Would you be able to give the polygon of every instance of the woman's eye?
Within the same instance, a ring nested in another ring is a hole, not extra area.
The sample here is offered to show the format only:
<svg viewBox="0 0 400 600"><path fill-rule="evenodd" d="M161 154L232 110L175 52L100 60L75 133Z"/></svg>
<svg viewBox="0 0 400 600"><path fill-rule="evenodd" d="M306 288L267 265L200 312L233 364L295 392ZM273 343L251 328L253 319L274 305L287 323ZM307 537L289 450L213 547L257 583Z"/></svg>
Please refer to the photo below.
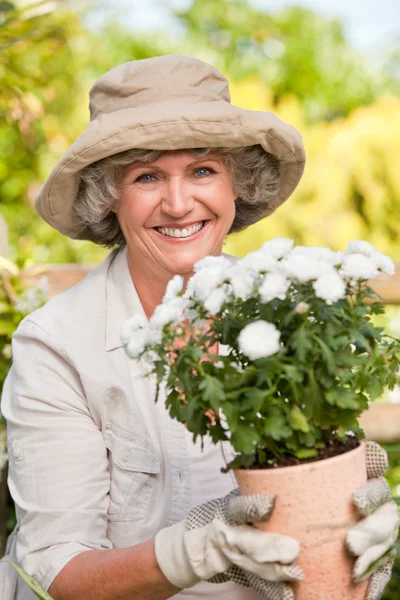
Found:
<svg viewBox="0 0 400 600"><path fill-rule="evenodd" d="M202 177L205 175L210 174L214 174L215 172L214 170L208 167L203 167L196 169L195 173L200 173L200 177Z"/></svg>
<svg viewBox="0 0 400 600"><path fill-rule="evenodd" d="M136 178L135 181L136 182L140 181L141 182L153 182L153 177L154 179L155 175L154 173L144 173Z"/></svg>

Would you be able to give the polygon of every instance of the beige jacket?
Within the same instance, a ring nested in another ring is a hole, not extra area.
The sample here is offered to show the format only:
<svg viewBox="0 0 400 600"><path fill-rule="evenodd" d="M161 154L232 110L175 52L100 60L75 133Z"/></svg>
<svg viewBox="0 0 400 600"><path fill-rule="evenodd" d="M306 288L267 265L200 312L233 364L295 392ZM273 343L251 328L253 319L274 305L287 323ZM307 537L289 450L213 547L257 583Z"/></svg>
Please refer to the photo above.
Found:
<svg viewBox="0 0 400 600"><path fill-rule="evenodd" d="M127 358L120 341L121 325L135 312L144 312L130 276L125 251L117 255L113 253L80 283L52 300L24 320L13 337L13 366L5 383L1 409L8 423L9 471L9 486L17 507L18 527L9 540L8 557L15 560L47 589L59 572L71 558L84 550L131 546L153 537L159 529L184 519L191 505L190 471L183 425L169 418L161 397L157 408L154 401L155 380L141 377L143 365ZM24 585L18 584L21 589L15 593L15 578L10 566L4 562L0 564L0 600L26 600L34 598ZM232 460L232 449L227 445L224 450L226 460Z"/></svg>

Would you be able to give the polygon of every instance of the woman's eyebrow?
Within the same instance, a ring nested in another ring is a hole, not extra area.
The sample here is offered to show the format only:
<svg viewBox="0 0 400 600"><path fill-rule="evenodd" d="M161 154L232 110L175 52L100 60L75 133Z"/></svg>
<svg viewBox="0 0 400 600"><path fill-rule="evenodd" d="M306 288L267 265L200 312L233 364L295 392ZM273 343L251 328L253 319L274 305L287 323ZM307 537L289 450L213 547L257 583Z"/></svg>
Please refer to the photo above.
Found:
<svg viewBox="0 0 400 600"><path fill-rule="evenodd" d="M196 159L189 163L186 168L189 168L197 164L201 164L207 162L212 162L220 165L222 160L215 158L208 158L206 155L205 157ZM161 166L154 163L141 163L135 166L131 166L129 169L129 173L138 169L151 168L155 168L164 171L164 170Z"/></svg>

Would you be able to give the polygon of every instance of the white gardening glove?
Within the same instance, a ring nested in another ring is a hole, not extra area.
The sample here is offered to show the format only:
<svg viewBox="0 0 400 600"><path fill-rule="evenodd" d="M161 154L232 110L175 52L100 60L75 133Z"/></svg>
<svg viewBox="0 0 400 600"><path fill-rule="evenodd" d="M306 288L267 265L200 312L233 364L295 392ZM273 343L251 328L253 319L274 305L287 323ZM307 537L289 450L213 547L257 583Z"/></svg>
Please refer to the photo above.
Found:
<svg viewBox="0 0 400 600"><path fill-rule="evenodd" d="M260 531L247 523L267 521L274 507L274 499L264 494L240 496L240 491L236 489L225 497L208 502L191 510L185 520L162 530L156 535L155 544L156 559L165 577L175 586L181 589L191 587L201 581L220 583L231 581L240 585L250 587L269 600L294 600L293 590L283 582L303 579L303 573L300 567L294 563L300 549L300 544L291 537Z"/></svg>
<svg viewBox="0 0 400 600"><path fill-rule="evenodd" d="M389 485L382 475L388 466L388 458L386 453L377 443L367 440L366 445L367 484L354 493L354 501L360 516L366 517L349 530L347 535L346 544L351 553L358 557L353 570L353 578L356 583L362 581L371 575L366 600L379 600L383 593L385 586L389 582L396 553L393 545L397 539L400 520L396 503L392 499Z"/></svg>

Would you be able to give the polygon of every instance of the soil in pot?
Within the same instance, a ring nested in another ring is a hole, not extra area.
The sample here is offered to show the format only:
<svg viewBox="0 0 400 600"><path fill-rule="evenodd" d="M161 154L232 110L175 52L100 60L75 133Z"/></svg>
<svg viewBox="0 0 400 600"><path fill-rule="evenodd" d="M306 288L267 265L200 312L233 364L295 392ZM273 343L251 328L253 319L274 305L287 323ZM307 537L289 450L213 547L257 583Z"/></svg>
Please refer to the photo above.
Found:
<svg viewBox="0 0 400 600"><path fill-rule="evenodd" d="M348 530L358 519L352 499L354 491L366 483L365 447L356 441L356 447L330 457L322 460L304 460L299 464L277 468L266 468L240 469L235 472L242 494L264 493L275 496L275 508L268 522L255 525L263 530L285 534L298 539L302 545L298 561L305 573L305 580L294 585L296 600L365 600L368 581L358 585L352 584L352 570L355 560L345 549L345 538Z"/></svg>

